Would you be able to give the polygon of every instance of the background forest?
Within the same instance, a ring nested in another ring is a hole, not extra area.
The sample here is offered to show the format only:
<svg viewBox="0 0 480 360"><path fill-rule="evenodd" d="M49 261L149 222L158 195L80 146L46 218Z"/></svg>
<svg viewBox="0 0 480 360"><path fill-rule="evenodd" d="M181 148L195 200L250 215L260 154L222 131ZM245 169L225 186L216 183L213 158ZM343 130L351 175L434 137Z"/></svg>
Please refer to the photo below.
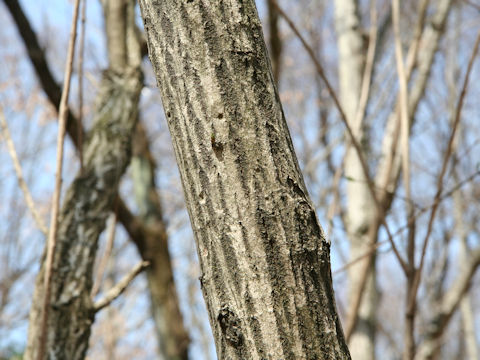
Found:
<svg viewBox="0 0 480 360"><path fill-rule="evenodd" d="M276 0L256 0L272 64L272 68L300 166L320 223L331 242L332 276L338 310L353 359L479 359L480 332L480 156L480 63L476 54L480 37L480 3L476 0ZM143 74L143 86L139 92L138 113L130 165L119 181L119 192L96 251L92 297L98 301L143 259L151 260L151 266L134 279L120 296L96 314L87 355L89 359L216 359L209 322L198 280L201 272L164 112L143 33L138 48ZM2 0L0 10L0 359L13 359L25 352L30 308L45 243L55 184L55 158L58 124L58 115L74 1L46 0ZM70 95L63 175L62 199L84 161L77 147L92 128L104 71L112 55L116 19L107 0L81 2ZM138 7L131 13L140 31L144 31Z"/></svg>

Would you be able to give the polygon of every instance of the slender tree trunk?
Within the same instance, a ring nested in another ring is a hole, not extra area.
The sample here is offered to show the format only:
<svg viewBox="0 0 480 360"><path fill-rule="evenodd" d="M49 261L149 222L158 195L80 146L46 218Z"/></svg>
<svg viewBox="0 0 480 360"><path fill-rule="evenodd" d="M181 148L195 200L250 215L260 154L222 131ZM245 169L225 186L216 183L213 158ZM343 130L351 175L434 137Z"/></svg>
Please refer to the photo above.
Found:
<svg viewBox="0 0 480 360"><path fill-rule="evenodd" d="M135 128L137 116L139 95L142 88L139 51L136 59L127 59L127 52L131 56L139 49L136 35L132 33L133 19L133 2L131 2L131 26L127 26L127 9L124 16L115 20L123 22L125 29L122 35L109 33L107 20L107 34L109 34L109 47L124 48L123 57L111 58L109 70L105 72L99 91L95 123L84 148L84 166L66 193L59 219L56 250L54 255L52 283L49 316L46 329L41 328L41 311L44 294L44 285L45 263L43 262L36 284L30 315L30 325L25 360L37 359L39 333L43 331L47 332L46 359L84 359L88 346L88 341L95 314L91 296L93 268L99 235L105 229L105 223L117 194L118 184L130 160L131 155L130 146L132 134Z"/></svg>
<svg viewBox="0 0 480 360"><path fill-rule="evenodd" d="M144 260L148 260L151 264L146 271L148 285L150 292L151 309L156 328L160 359L171 360L184 360L188 359L189 336L183 325L183 318L180 310L173 276L173 272L170 255L168 249L168 239L160 199L156 189L155 178L155 165L149 150L149 143L143 126L139 122L134 138L132 163L131 165L135 198L139 208L139 216L144 224L148 229L142 243L137 242L138 248Z"/></svg>
<svg viewBox="0 0 480 360"><path fill-rule="evenodd" d="M460 11L460 6L456 6L453 10L455 29L456 37L450 40L449 46L453 51L447 59L446 73L447 83L449 86L449 94L450 124L454 123L456 108L457 93L456 84L457 80L455 75L460 69L456 55L458 53L460 45L459 40L461 36L461 23L462 19ZM459 306L461 315L461 320L463 331L462 339L465 345L465 359L470 360L479 359L480 355L476 338L475 316L473 312L471 290L464 294ZM464 218L466 211L466 201L463 193L463 189L459 189L452 194L454 209L454 229L459 241L459 257L460 271L468 271L465 266L468 262L470 249L468 245L468 229ZM460 178L458 169L461 158L461 144L465 142L465 130L461 123L459 123L452 150L454 163L453 164L453 178L456 184L460 182Z"/></svg>
<svg viewBox="0 0 480 360"><path fill-rule="evenodd" d="M86 145L84 169L77 177L67 192L59 219L59 225L53 273L51 305L47 327L48 337L46 349L48 359L83 359L87 350L90 331L94 318L94 313L90 296L92 284L92 272L97 246L98 237L105 227L105 222L112 207L119 181L130 159L129 144L135 123L138 99L141 87L138 70L131 69L125 76L107 74L102 82L100 98L102 102L96 124ZM29 337L25 359L36 359L37 343L40 331L41 307L44 291L43 283L44 269L43 264L37 280L30 317Z"/></svg>
<svg viewBox="0 0 480 360"><path fill-rule="evenodd" d="M126 229L132 240L136 244L143 259L150 261L151 265L147 270L147 276L153 313L159 341L159 350L166 358L180 356L181 360L187 356L188 346L188 335L183 325L183 320L180 312L173 279L173 273L167 247L168 241L162 216L150 219L147 224L138 217L133 216L120 197L116 204L119 220ZM61 90L53 77L43 51L39 44L36 36L17 0L4 0L16 24L28 51L29 57L37 74L41 85L47 96L54 106L58 107L61 95ZM74 115L69 111L67 130L73 143L80 150L81 145L77 136L79 124ZM135 135L134 143L143 143L141 152L133 154L145 158L150 158L144 152L149 145L143 142L148 141L143 135ZM161 215L161 207L153 212ZM151 189L145 191L153 196ZM142 162L142 170L146 163ZM146 178L147 183L151 180ZM160 316L165 313L165 317Z"/></svg>
<svg viewBox="0 0 480 360"><path fill-rule="evenodd" d="M475 318L471 300L471 292L466 292L460 303L460 310L462 318L462 324L464 335L463 337L465 342L466 352L468 360L479 359L479 353L476 339ZM455 224L455 231L460 242L459 255L459 262L461 265L461 271L468 271L465 265L468 263L469 257L469 250L467 242L467 233L463 218L464 214L463 205L466 203L460 190L453 193ZM456 182L458 182L458 176L455 171L454 177Z"/></svg>
<svg viewBox="0 0 480 360"><path fill-rule="evenodd" d="M420 46L421 50L418 54L416 64L416 75L409 90L408 107L408 117L411 121L411 127L415 119L414 115L417 110L419 102L423 98L428 81L430 77L432 67L437 49L445 29L447 17L450 11L453 0L440 0L436 2L436 8L435 12L427 23L423 32ZM388 119L382 145L382 153L376 173L375 182L378 188L386 190L380 193L383 206L386 212L389 208L394 194L397 188L397 184L401 169L401 146L398 140L399 134L397 115L394 110Z"/></svg>
<svg viewBox="0 0 480 360"><path fill-rule="evenodd" d="M363 76L366 58L366 45L363 37L357 0L335 0L335 20L339 57L340 100L354 134L361 144L367 144L368 135L365 131L363 123L357 115L361 93ZM376 213L374 204L358 154L354 148L350 145L345 156L345 175L348 180L347 185L346 227L350 243L350 258L355 259L366 253L371 246L371 240L370 227L374 225ZM375 258L371 261L358 313L358 319L350 337L349 345L355 360L371 360L375 358L375 330L377 295L375 275ZM352 309L354 300L360 290L363 272L361 270L369 259L365 259L350 267L348 272L349 282L349 309ZM363 148L363 157L367 156L367 149Z"/></svg>
<svg viewBox="0 0 480 360"><path fill-rule="evenodd" d="M219 359L350 359L336 310L330 270L329 245L318 222L301 175L274 83L254 0L221 2L163 0L152 2L140 1L151 59L160 89L180 171L187 205L198 249L202 272L201 281Z"/></svg>

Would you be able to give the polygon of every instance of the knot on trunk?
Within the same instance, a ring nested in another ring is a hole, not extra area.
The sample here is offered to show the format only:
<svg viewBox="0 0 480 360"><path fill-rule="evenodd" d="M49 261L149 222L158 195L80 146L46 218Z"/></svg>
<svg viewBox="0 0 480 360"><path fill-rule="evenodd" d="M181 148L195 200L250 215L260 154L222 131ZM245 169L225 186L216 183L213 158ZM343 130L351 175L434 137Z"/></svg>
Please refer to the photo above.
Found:
<svg viewBox="0 0 480 360"><path fill-rule="evenodd" d="M217 319L219 321L222 332L225 338L232 346L237 347L243 344L243 335L241 331L240 321L239 319L232 310L228 308L225 304L220 310Z"/></svg>

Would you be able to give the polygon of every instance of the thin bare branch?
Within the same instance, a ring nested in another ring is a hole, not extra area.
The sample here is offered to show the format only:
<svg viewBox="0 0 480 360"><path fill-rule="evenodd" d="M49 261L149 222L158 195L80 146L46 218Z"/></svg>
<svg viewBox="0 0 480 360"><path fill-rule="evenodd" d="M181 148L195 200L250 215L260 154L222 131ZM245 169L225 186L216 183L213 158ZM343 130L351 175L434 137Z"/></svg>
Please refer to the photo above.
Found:
<svg viewBox="0 0 480 360"><path fill-rule="evenodd" d="M388 242L388 240L383 240L371 245L371 247L362 254L332 272L332 276L333 275L339 274L371 254L375 253L377 249ZM441 202L453 195L457 191L464 185L471 182L474 178L480 175L480 171L477 171L472 174L466 178L459 182L448 191L442 194L441 198L438 200ZM413 221L415 221L423 214L433 207L433 203L428 206L422 207L413 215L414 217ZM399 235L408 228L410 223L413 220L409 218L406 223L398 228L392 235L395 237Z"/></svg>
<svg viewBox="0 0 480 360"><path fill-rule="evenodd" d="M150 263L147 261L141 261L126 275L112 288L105 294L105 297L96 302L93 306L94 311L97 312L111 304L112 300L113 301L123 293L134 278L146 268Z"/></svg>
<svg viewBox="0 0 480 360"><path fill-rule="evenodd" d="M8 152L12 160L19 185L24 195L26 203L32 215L37 226L45 236L47 236L48 230L44 222L38 212L35 205L33 198L25 181L20 163L18 159L17 153L13 142L11 136L5 117L2 106L0 108L0 122L2 133L6 143Z"/></svg>
<svg viewBox="0 0 480 360"><path fill-rule="evenodd" d="M115 236L117 221L116 213L112 213L107 231L107 238L105 250L99 265L94 284L91 293L92 300L97 295L100 289L103 277L104 277L106 267L109 260L113 247Z"/></svg>
<svg viewBox="0 0 480 360"><path fill-rule="evenodd" d="M411 200L410 179L409 130L408 110L407 77L403 60L403 55L400 32L400 19L399 0L392 0L392 12L395 43L395 53L397 70L399 82L399 89L401 126L402 154L402 164L404 180L404 184L407 201ZM408 213L410 214L412 210L411 204Z"/></svg>
<svg viewBox="0 0 480 360"><path fill-rule="evenodd" d="M62 179L63 155L63 148L66 129L66 124L68 113L68 99L70 88L70 82L72 73L76 36L79 4L80 0L76 0L74 7L67 57L67 61L64 74L65 81L60 102L59 115L59 125L57 143L56 170L55 188L53 196L49 234L47 244L47 253L45 266L45 281L44 288L45 290L41 326L41 338L39 342L40 346L37 359L44 360L46 340L48 315L48 311L50 303L51 284L53 261L53 257L56 245L56 238L61 189Z"/></svg>
<svg viewBox="0 0 480 360"><path fill-rule="evenodd" d="M356 151L370 191L381 223L384 227L393 250L398 260L400 265L405 273L407 272L407 267L405 261L400 254L392 238L391 232L385 219L384 212L376 196L373 182L369 174L366 162L362 154L361 147L353 133L352 129L347 120L346 115L325 73L312 48L306 41L290 18L281 8L276 1L273 1L279 13L284 19L301 42L315 66L317 72L325 83L328 91L333 100L336 107L339 112L342 121L347 130L350 139Z"/></svg>
<svg viewBox="0 0 480 360"><path fill-rule="evenodd" d="M466 72L460 95L457 104L455 118L445 154L444 157L441 170L438 178L437 189L431 211L426 234L423 244L420 263L418 270L416 274L412 296L409 300L411 306L413 306L418 289L425 260L426 252L431 233L433 228L433 224L443 190L444 175L445 175L452 151L453 144L456 132L461 119L461 114L469 80L475 58L477 54L480 42L480 33L479 31L475 43Z"/></svg>
<svg viewBox="0 0 480 360"><path fill-rule="evenodd" d="M344 110L343 109L338 98L325 73L323 67L318 60L313 49L307 42L289 16L285 13L276 0L272 0L272 3L276 8L278 12L284 19L287 23L291 29L300 41L310 57L314 64L317 72L324 82L327 88L327 90L333 101L342 119L347 125L347 130L350 129ZM350 130L349 133L352 131Z"/></svg>
<svg viewBox="0 0 480 360"><path fill-rule="evenodd" d="M79 107L78 118L77 137L79 145L77 149L80 163L80 169L83 170L83 107L83 86L84 58L85 42L86 20L86 6L87 2L86 0L82 0L81 19L81 29L79 45L78 72L78 95Z"/></svg>
<svg viewBox="0 0 480 360"><path fill-rule="evenodd" d="M443 333L452 316L458 307L461 300L470 287L471 281L475 272L480 265L480 248L470 251L470 255L466 264L463 264L463 269L454 281L452 286L445 294L442 298L440 304L439 311L431 321L428 330L426 338L419 347L419 351L415 357L416 360L424 360L431 358L431 355L438 345L438 341Z"/></svg>
<svg viewBox="0 0 480 360"><path fill-rule="evenodd" d="M424 93L428 79L430 75L434 57L442 34L445 28L445 22L448 15L452 0L439 0L437 11L433 15L428 27L424 27L427 7L429 0L423 0L419 7L419 16L414 33L414 37L407 56L407 76L410 81L414 67L418 70L414 82L409 89L409 117L412 121L410 125L412 127L414 118L413 116ZM392 200L397 188L397 182L401 168L400 151L398 143L400 124L400 120L398 110L398 105L389 117L385 131L382 149L382 159L377 170L376 183L387 190L380 197L382 205L387 209L390 207ZM419 53L420 42L422 45L422 52Z"/></svg>
<svg viewBox="0 0 480 360"><path fill-rule="evenodd" d="M407 206L406 217L413 220L414 207L411 201L410 176L410 163L409 140L410 124L408 116L408 103L407 84L408 80L404 64L400 30L400 11L399 0L392 0L392 14L395 45L395 54L399 85L399 107L401 130L401 152L403 181L407 202ZM415 265L414 257L415 253L415 221L408 221L407 263L409 270L406 274L407 278L407 298L409 298L412 287ZM404 359L408 360L412 359L415 351L414 329L415 321L415 307L407 309L405 314L406 322L404 330L404 340L405 342Z"/></svg>
<svg viewBox="0 0 480 360"><path fill-rule="evenodd" d="M374 66L378 32L377 19L376 1L371 1L370 14L371 21L369 33L369 38L364 72L362 81L362 85L358 108L356 112L354 124L362 124L365 113L368 103L369 96L371 85L371 80Z"/></svg>
<svg viewBox="0 0 480 360"><path fill-rule="evenodd" d="M354 259L349 261L349 262L337 269L331 272L333 276L345 271L349 268L377 251L377 249L388 242L388 240L383 240L385 241L380 241L373 244L371 246L368 250Z"/></svg>
<svg viewBox="0 0 480 360"><path fill-rule="evenodd" d="M418 20L415 29L414 35L407 54L405 73L407 83L410 79L417 60L418 51L420 46L420 42L422 37L425 20L428 7L430 0L422 0L419 5L418 16Z"/></svg>

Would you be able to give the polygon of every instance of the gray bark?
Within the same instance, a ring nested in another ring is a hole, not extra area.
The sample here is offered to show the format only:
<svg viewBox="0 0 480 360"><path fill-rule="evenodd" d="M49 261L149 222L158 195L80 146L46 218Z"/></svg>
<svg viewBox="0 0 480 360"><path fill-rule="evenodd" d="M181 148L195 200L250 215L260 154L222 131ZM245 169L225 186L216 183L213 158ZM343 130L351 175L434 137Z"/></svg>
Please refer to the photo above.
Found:
<svg viewBox="0 0 480 360"><path fill-rule="evenodd" d="M258 16L253 0L224 2L162 0L149 2L141 0L140 4L146 30L150 57L163 98L164 107L184 188L185 197L198 249L202 273L201 282L219 359L350 359L337 314L331 280L329 253L330 246L318 222L301 175L274 83Z"/></svg>
<svg viewBox="0 0 480 360"><path fill-rule="evenodd" d="M105 226L105 222L112 207L119 181L130 159L129 143L135 124L138 99L141 87L138 69L131 69L122 76L110 73L106 73L101 86L100 102L96 124L86 145L84 169L76 178L66 194L60 215L56 250L54 257L51 304L47 328L47 359L83 359L88 347L88 340L95 313L90 295L92 286L92 273L98 238ZM44 294L44 263L37 278L31 313L28 341L25 359L36 359L37 345L39 337L42 301Z"/></svg>
<svg viewBox="0 0 480 360"><path fill-rule="evenodd" d="M128 232L132 240L136 244L143 259L150 261L151 265L147 270L147 276L153 315L159 340L159 352L168 359L179 357L185 360L188 350L188 335L183 325L183 320L179 309L167 243L168 241L159 200L157 209L154 200L148 200L153 217L150 217L147 224L138 217L133 216L120 197L116 204L119 220ZM61 90L52 75L44 53L30 24L18 2L14 0L4 0L16 24L28 51L29 57L33 65L42 87L53 106L58 107L61 94ZM72 112L68 113L67 131L73 143L80 153L82 146L80 139L77 135L81 126ZM140 151L134 154L142 158L151 159L148 155L148 139L143 135L135 135L134 143L142 143ZM150 188L146 191L152 199L157 196L154 187L153 179L147 178L145 186ZM142 169L149 166L146 162L142 162ZM125 14L125 11L117 8L120 14ZM109 19L118 20L119 18L110 16ZM120 58L124 61L125 56L120 54ZM131 51L129 56L134 56L135 52ZM107 2L103 1L104 6L108 6ZM145 170L153 173L153 169ZM123 44L118 49L124 48ZM133 163L137 163L134 158Z"/></svg>
<svg viewBox="0 0 480 360"><path fill-rule="evenodd" d="M139 98L142 85L141 79L139 46L131 26L126 26L127 12L133 26L133 2L130 2L131 12L125 11L125 16L115 21L122 21L127 30L123 34L123 42L117 42L115 46L123 49L124 53L137 54L137 59L118 58L111 62L111 69L105 72L101 83L97 101L94 125L84 147L84 164L83 168L67 191L59 217L57 240L53 263L49 316L46 329L41 329L41 316L44 293L44 280L45 264L43 261L36 283L30 316L29 331L25 360L37 359L39 332L47 331L46 359L84 359L88 346L88 341L95 314L91 297L93 268L99 235L105 229L105 223L117 194L118 184L130 160L131 154L131 138L136 124ZM108 31L109 24L107 21L107 35L115 37ZM109 40L109 47L113 43Z"/></svg>

